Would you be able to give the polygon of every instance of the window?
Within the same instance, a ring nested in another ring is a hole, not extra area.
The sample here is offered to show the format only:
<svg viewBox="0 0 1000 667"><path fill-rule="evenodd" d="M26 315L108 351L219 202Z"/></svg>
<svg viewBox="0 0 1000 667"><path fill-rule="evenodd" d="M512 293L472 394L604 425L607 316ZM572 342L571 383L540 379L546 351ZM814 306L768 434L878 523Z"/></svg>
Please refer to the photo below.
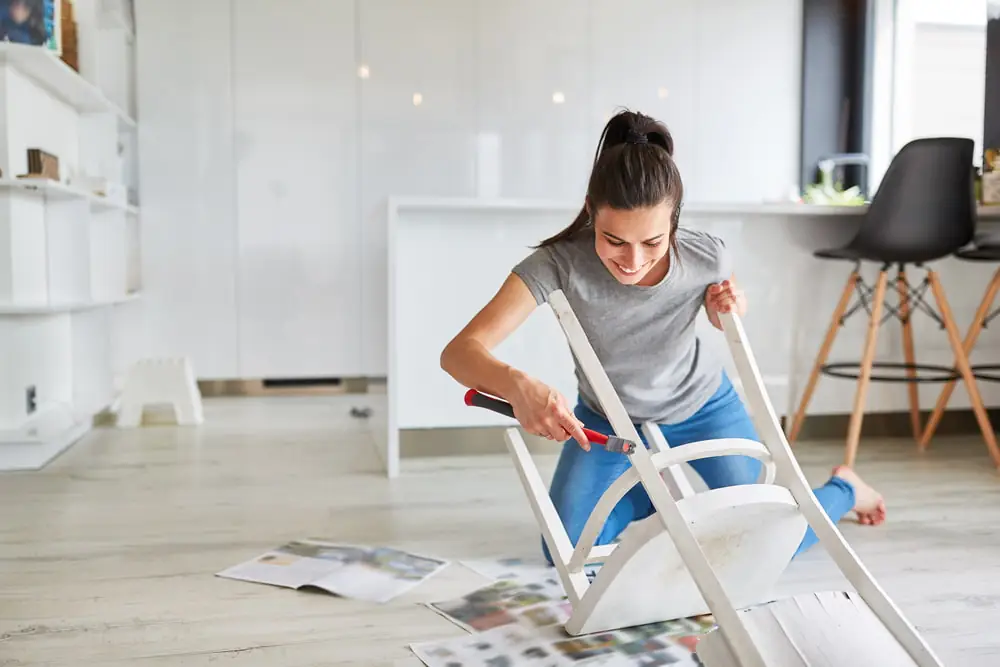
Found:
<svg viewBox="0 0 1000 667"><path fill-rule="evenodd" d="M987 14L984 0L898 0L896 15L895 97L893 108L893 153L914 138L930 136L963 136L976 140L976 160L981 159L982 147L986 54L986 26Z"/></svg>
<svg viewBox="0 0 1000 667"><path fill-rule="evenodd" d="M981 164L985 93L987 8L985 0L886 0L876 10L875 48L876 58L873 71L873 103L872 192L876 186L893 155L912 139L931 136L959 136L971 138L976 142L975 165Z"/></svg>

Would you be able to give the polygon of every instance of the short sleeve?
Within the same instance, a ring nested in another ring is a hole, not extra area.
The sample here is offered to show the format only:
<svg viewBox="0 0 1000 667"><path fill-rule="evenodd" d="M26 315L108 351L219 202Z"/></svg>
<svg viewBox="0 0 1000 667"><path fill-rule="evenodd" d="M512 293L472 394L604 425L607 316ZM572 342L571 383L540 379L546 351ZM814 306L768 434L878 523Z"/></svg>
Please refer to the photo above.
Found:
<svg viewBox="0 0 1000 667"><path fill-rule="evenodd" d="M716 249L717 283L729 279L733 274L733 258L723 239L714 235L709 235L710 240L712 241Z"/></svg>
<svg viewBox="0 0 1000 667"><path fill-rule="evenodd" d="M706 231L681 227L677 233L677 241L681 255L680 262L684 270L696 283L708 285L718 283L730 278L733 272L733 258L725 243L720 237Z"/></svg>
<svg viewBox="0 0 1000 667"><path fill-rule="evenodd" d="M539 306L546 302L549 294L562 287L559 276L559 272L555 256L550 247L543 247L535 250L515 266L511 271L523 280Z"/></svg>

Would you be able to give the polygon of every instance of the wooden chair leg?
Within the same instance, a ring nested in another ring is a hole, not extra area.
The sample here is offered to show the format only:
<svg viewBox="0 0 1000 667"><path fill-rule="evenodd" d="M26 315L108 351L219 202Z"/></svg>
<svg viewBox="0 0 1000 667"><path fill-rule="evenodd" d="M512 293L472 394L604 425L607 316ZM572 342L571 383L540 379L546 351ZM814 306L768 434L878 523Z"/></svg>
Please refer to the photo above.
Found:
<svg viewBox="0 0 1000 667"><path fill-rule="evenodd" d="M899 297L899 311L902 328L902 338L905 362L908 364L907 375L909 379L908 389L910 408L911 428L915 439L918 443L921 438L921 429L919 391L916 381L915 354L909 303L909 287L904 268L900 266L897 279L897 290Z"/></svg>
<svg viewBox="0 0 1000 667"><path fill-rule="evenodd" d="M975 415L995 465L1000 469L1000 449L997 444L996 436L985 409L963 345L943 290L935 271L928 271L928 279L947 331L950 343L954 351L956 359L956 364L965 383Z"/></svg>
<svg viewBox="0 0 1000 667"><path fill-rule="evenodd" d="M850 274L838 303L831 318L826 335L815 360L809 379L806 385L798 408L790 425L786 438L790 444L794 444L800 432L806 413L807 408L819 378L821 367L825 364L841 324L841 319L846 310L859 278L857 269Z"/></svg>
<svg viewBox="0 0 1000 667"><path fill-rule="evenodd" d="M853 466L855 461L859 444L865 405L875 353L877 338L888 282L888 271L884 268L880 272L872 302L872 308L870 316L853 409L848 429L845 457L845 465Z"/></svg>
<svg viewBox="0 0 1000 667"><path fill-rule="evenodd" d="M966 357L970 356L1000 287L1000 268L994 274L974 317L973 321L963 343L963 351ZM957 378L946 383L938 399L934 409L927 423L919 442L920 451L926 449L938 426L957 383Z"/></svg>

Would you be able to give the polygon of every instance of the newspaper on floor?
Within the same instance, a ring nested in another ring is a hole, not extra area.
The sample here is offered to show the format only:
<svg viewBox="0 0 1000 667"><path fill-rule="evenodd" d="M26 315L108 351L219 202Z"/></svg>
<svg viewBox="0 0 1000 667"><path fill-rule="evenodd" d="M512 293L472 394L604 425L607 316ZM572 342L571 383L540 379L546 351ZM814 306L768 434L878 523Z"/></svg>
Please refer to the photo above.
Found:
<svg viewBox="0 0 1000 667"><path fill-rule="evenodd" d="M343 597L379 603L384 603L406 592L425 581L448 565L448 561L422 556L391 548L341 544L315 539L304 539L292 541L245 562L217 573L221 577L295 589L316 588Z"/></svg>
<svg viewBox="0 0 1000 667"><path fill-rule="evenodd" d="M678 667L701 667L695 649L698 639L714 626L711 617L666 622L578 637L569 637L562 628L571 611L567 601L547 601L533 605L505 610L505 621L483 632L440 641L411 644L411 650L427 667L560 667L566 665L592 665L604 667L652 667L663 665Z"/></svg>

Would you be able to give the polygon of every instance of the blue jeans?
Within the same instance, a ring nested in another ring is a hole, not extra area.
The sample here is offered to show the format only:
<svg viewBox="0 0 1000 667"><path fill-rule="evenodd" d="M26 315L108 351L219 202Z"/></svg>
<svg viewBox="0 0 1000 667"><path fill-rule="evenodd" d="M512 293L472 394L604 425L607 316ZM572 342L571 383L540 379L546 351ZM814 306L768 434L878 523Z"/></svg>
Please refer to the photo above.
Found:
<svg viewBox="0 0 1000 667"><path fill-rule="evenodd" d="M571 439L564 443L550 487L550 496L575 548L587 520L602 494L631 465L626 455L610 452L595 444L588 453ZM724 374L720 388L695 414L680 423L658 425L668 444L673 447L715 438L743 438L760 441L747 411L728 377ZM741 455L728 455L694 460L689 463L710 489L758 482L763 465L759 460ZM595 544L602 545L612 543L631 522L648 517L655 511L643 486L637 483L619 502L609 516ZM842 478L832 477L821 487L812 491L834 524L852 509L855 499L853 486ZM609 434L614 431L606 419L580 402L574 412L587 428ZM796 556L817 542L817 537L810 526L796 552ZM551 564L551 556L543 540L544 557ZM646 438L636 424L644 443Z"/></svg>

